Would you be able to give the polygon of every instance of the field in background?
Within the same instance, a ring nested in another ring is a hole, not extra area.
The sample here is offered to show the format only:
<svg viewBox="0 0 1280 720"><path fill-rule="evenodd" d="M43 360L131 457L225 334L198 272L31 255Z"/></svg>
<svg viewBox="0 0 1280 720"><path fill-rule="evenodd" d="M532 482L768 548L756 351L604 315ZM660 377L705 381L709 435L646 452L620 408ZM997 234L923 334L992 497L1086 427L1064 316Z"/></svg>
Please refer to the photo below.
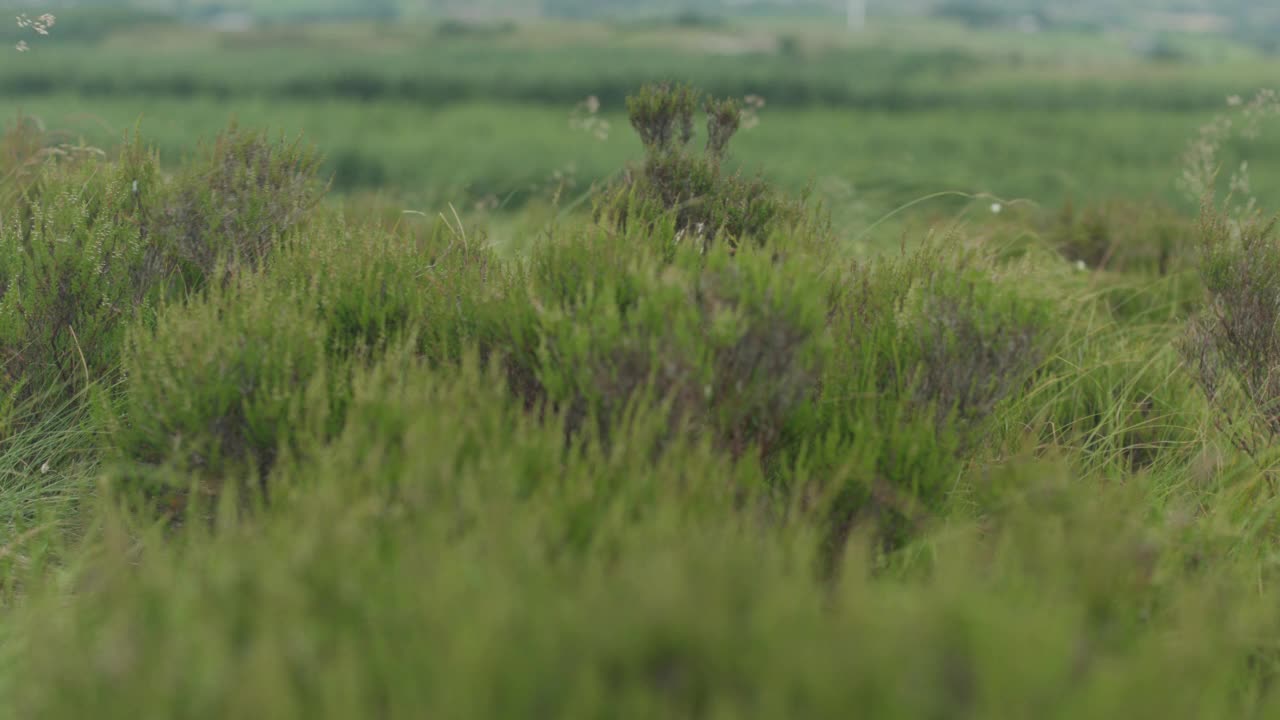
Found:
<svg viewBox="0 0 1280 720"><path fill-rule="evenodd" d="M1175 186L1180 152L1199 126L1233 95L1247 94L1273 78L1274 61L1226 40L1187 35L1175 39L1172 57L1150 57L1130 36L982 31L926 20L890 20L859 37L814 20L705 21L688 25L653 23L418 24L346 23L219 32L144 17L86 28L0 66L0 113L11 118L21 111L106 148L136 126L173 161L235 119L246 127L304 135L322 150L339 193L380 193L407 207L434 210L446 204L513 209L548 198L556 187L573 195L606 178L639 150L621 115L623 95L646 81L681 78L719 95L764 97L761 125L740 139L736 159L795 190L811 183L847 224L863 224L904 203L944 190L1022 198L1053 208L1069 199L1086 203L1115 194L1180 202ZM569 128L569 114L586 97L595 96L614 131L603 141ZM1261 191L1280 186L1265 170L1256 179ZM1274 145L1251 149L1266 156Z"/></svg>

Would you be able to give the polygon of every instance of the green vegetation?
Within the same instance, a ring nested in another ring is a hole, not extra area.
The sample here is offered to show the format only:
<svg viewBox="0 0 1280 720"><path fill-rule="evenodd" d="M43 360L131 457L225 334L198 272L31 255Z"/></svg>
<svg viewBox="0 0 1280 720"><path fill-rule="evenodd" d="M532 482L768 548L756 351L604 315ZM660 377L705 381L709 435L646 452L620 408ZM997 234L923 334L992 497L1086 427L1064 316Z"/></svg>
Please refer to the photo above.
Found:
<svg viewBox="0 0 1280 720"><path fill-rule="evenodd" d="M139 126L168 164L179 164L199 139L211 137L234 117L247 127L301 133L323 150L335 189L344 194L382 193L401 206L433 212L452 202L463 214L479 204L514 210L547 201L556 190L574 199L642 153L634 134L618 131L601 141L569 127L570 108L592 95L600 101L599 115L618 129L626 125L624 95L649 82L680 79L720 98L763 97L761 125L735 138L736 156L795 194L810 184L837 207L842 226L860 228L896 207L939 190L987 192L1056 207L1069 199L1088 204L1117 195L1181 203L1174 186L1182 144L1232 95L1247 94L1273 80L1272 65L1247 48L1223 42L1177 63L1149 63L1122 38L1049 32L1029 43L1001 32L973 31L942 23L884 20L858 39L809 22L743 23L710 28L540 22L493 33L442 33L436 24L267 25L244 33L219 33L178 25L110 26L96 43L52 36L0 68L0 115L26 113L101 148L114 150L126 133ZM1258 173L1259 192L1277 187L1274 175ZM1273 137L1252 152L1274 152Z"/></svg>
<svg viewBox="0 0 1280 720"><path fill-rule="evenodd" d="M41 718L228 717L1272 717L1280 710L1276 486L1280 265L1271 215L1280 178L1239 161L1277 152L1275 95L1246 100L1269 67L1240 45L1227 56L1156 63L1101 39L1053 32L1015 60L1016 37L919 20L913 39L886 50L891 35L847 41L802 20L502 26L279 25L223 36L159 20L155 45L138 46L127 22L83 42L47 43L0 69L5 108L23 111L0 141L0 716ZM796 44L730 57L706 49L716 32L742 39L763 28ZM824 62L871 63L864 80Z"/></svg>

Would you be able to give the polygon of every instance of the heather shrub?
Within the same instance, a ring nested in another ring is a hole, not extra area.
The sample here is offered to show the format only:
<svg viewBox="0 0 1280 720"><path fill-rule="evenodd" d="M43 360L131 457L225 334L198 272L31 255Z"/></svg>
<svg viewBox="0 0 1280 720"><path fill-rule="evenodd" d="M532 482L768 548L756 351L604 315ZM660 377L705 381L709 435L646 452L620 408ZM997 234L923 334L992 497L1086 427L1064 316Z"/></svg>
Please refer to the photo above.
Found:
<svg viewBox="0 0 1280 720"><path fill-rule="evenodd" d="M812 266L797 262L779 266L766 252L741 252L733 258L727 250L710 250L706 256L687 250L672 265L641 255L612 266L600 261L593 276L579 270L594 250L582 247L577 258L557 265L540 279L550 290L545 302L539 301L538 388L549 402L568 411L571 429L590 419L604 438L634 401L669 401L672 427L709 439L737 457L753 449L767 459L778 450L786 427L814 396L822 360L826 296ZM561 248L556 257L573 256Z"/></svg>
<svg viewBox="0 0 1280 720"><path fill-rule="evenodd" d="M407 345L394 349L353 376L350 401L341 432L312 445L295 461L280 464L277 480L292 493L292 502L306 507L317 492L351 500L373 496L386 498L402 516L419 516L428 527L440 520L454 527L458 538L468 534L467 525L495 520L495 511L560 496L574 500L549 506L546 531L536 550L551 553L582 550L630 522L618 516L651 505L661 493L679 488L687 499L725 498L734 488L693 483L710 472L727 473L733 462L699 437L671 435L665 402L637 402L613 425L614 438L607 442L595 434L581 434L570 447L564 443L564 413L528 413L506 388L503 363L481 361L477 352L469 349L453 368L431 367ZM486 451L499 442L504 453ZM751 471L738 471L749 482Z"/></svg>
<svg viewBox="0 0 1280 720"><path fill-rule="evenodd" d="M965 461L979 448L1001 403L1025 387L1048 353L1053 337L1049 304L1000 283L980 258L935 245L896 259L856 266L839 280L808 256L780 257L762 249L682 246L670 253L655 252L620 235L586 233L537 246L524 272L529 310L507 300L513 327L532 333L533 353L528 335L493 336L523 382L509 385L527 404L562 419L569 433L614 443L618 425L637 407L664 406L669 437L701 438L732 457L758 460L775 488L812 509L827 508L833 518L831 546L838 549L857 520L875 523L896 543L919 531L924 520L943 509Z"/></svg>
<svg viewBox="0 0 1280 720"><path fill-rule="evenodd" d="M857 519L877 523L897 542L916 532L925 518L942 511L964 463L980 446L1001 403L1024 388L1046 357L1053 339L1050 304L1002 283L980 257L935 245L894 259L856 266L843 276L824 272L821 256L778 256L765 249L682 246L667 254L607 233L548 242L536 249L526 270L531 311L519 325L534 328L536 352L508 355L521 360L525 405L553 410L570 431L610 442L617 434L614 426L634 408L663 404L671 436L702 438L732 457L757 459L775 488L812 509L826 507L836 519L831 542L837 549Z"/></svg>
<svg viewBox="0 0 1280 720"><path fill-rule="evenodd" d="M455 367L467 350L496 346L485 337L505 337L504 305L490 297L506 275L481 242L462 242L445 227L412 243L406 237L374 228L349 227L340 216L323 212L311 221L311 242L282 247L268 270L241 273L163 311L153 327L135 327L124 360L125 384L113 416L111 440L126 476L143 489L195 481L203 494L216 497L229 481L240 487L254 478L267 493L270 474L279 456L322 441L341 427L350 392L348 384L355 367L375 365L390 351L409 347L417 361L436 367ZM180 486L167 495L181 507L186 489Z"/></svg>
<svg viewBox="0 0 1280 720"><path fill-rule="evenodd" d="M151 322L160 304L204 286L210 276L258 266L288 232L312 213L323 189L316 180L314 155L298 146L276 145L234 129L218 140L200 165L169 179L161 175L156 157L137 138L127 142L114 162L100 161L94 153L50 142L21 128L12 131L5 145L11 161L9 193L0 212L0 348L4 355L6 385L54 383L73 393L112 370L118 361L122 334L131 321Z"/></svg>
<svg viewBox="0 0 1280 720"><path fill-rule="evenodd" d="M327 187L318 178L320 159L314 150L297 142L272 142L263 134L246 132L233 125L175 178L165 203L148 220L148 229L178 273L193 289L201 286L220 265L224 272L261 267L273 250L316 209Z"/></svg>
<svg viewBox="0 0 1280 720"><path fill-rule="evenodd" d="M698 92L685 85L658 84L646 86L626 101L630 122L642 141L646 157L639 167L627 169L621 180L606 192L596 208L596 217L624 231L634 223L648 229L665 216L673 222L677 240L704 246L720 238L734 247L744 240L765 241L777 224L802 214L799 206L786 200L760 177L750 178L724 168L729 143L739 128L742 108L736 100L707 100L702 108L706 116L706 145L700 153L692 149L696 111L701 99Z"/></svg>
<svg viewBox="0 0 1280 720"><path fill-rule="evenodd" d="M154 328L136 327L130 334L122 362L125 383L111 425L110 441L122 478L148 493L157 493L180 509L189 489L213 496L229 482L258 490L247 482L266 479L279 453L290 448L309 432L321 433L340 412L343 395L337 389L346 381L341 365L327 360L325 328L308 308L305 296L279 288L260 276L244 276L225 289L213 289L202 299L170 308L159 317Z"/></svg>
<svg viewBox="0 0 1280 720"><path fill-rule="evenodd" d="M913 411L928 411L940 427L953 416L963 425L976 427L989 417L998 401L1009 394L1039 364L1047 349L1050 316L1046 301L1020 295L1018 289L995 277L981 255L929 243L922 248L900 256L852 266L833 313L833 330L845 362L837 369L846 382L881 395L902 398Z"/></svg>
<svg viewBox="0 0 1280 720"><path fill-rule="evenodd" d="M37 190L8 204L0 228L0 351L3 355L5 390L24 385L36 393L54 385L71 395L107 374L117 364L123 330L130 321L150 318L164 293L165 277L137 219L159 176L155 158L136 142L126 147L115 163L66 163L51 159L40 165Z"/></svg>
<svg viewBox="0 0 1280 720"><path fill-rule="evenodd" d="M1280 438L1280 248L1276 239L1276 219L1266 220L1257 215L1239 223L1206 204L1201 221L1202 262L1201 275L1208 294L1208 305L1202 313L1192 320L1179 347L1194 377L1217 414L1218 423L1239 449L1255 457Z"/></svg>
<svg viewBox="0 0 1280 720"><path fill-rule="evenodd" d="M424 233L401 228L390 230L352 223L344 218L319 213L311 222L309 241L286 249L270 274L274 281L305 296L326 330L329 353L336 356L379 354L401 337L413 335L423 355L437 360L458 359L461 347L475 338L469 330L480 322L487 299L501 295L509 271L493 254L484 236L465 237L466 230L441 221L428 226Z"/></svg>
<svg viewBox="0 0 1280 720"><path fill-rule="evenodd" d="M921 529L922 522L946 508L963 466L991 432L993 415L1004 400L1025 387L1045 358L1053 339L1049 304L994 280L981 257L931 243L916 251L855 266L847 274L830 318L835 351L821 384L820 409L802 435L810 439L806 456L808 481L818 484L816 489L796 489L831 496L831 549L838 554L848 534L860 522L876 523L887 546L896 545Z"/></svg>
<svg viewBox="0 0 1280 720"><path fill-rule="evenodd" d="M1020 389L1046 356L1051 317L1045 304L1028 301L985 278L960 273L937 279L914 309L914 350L919 367L910 378L914 402L921 406L932 406L940 426L950 414L964 427L979 427L990 417L998 403Z"/></svg>

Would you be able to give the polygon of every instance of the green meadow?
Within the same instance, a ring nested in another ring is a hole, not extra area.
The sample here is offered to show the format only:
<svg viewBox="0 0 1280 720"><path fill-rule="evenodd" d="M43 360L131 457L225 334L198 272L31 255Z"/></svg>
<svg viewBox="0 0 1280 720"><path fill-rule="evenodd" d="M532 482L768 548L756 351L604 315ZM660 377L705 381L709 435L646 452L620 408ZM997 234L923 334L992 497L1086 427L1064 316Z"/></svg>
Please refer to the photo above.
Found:
<svg viewBox="0 0 1280 720"><path fill-rule="evenodd" d="M1032 35L919 18L886 18L857 36L821 19L450 22L331 21L216 33L156 14L67 10L49 34L0 63L0 70L0 606L0 716L20 718L657 718L1272 718L1280 711L1280 382L1280 250L1270 217L1280 206L1280 99L1265 92L1277 59L1225 35L1170 33L1154 53L1127 35L1066 29Z"/></svg>

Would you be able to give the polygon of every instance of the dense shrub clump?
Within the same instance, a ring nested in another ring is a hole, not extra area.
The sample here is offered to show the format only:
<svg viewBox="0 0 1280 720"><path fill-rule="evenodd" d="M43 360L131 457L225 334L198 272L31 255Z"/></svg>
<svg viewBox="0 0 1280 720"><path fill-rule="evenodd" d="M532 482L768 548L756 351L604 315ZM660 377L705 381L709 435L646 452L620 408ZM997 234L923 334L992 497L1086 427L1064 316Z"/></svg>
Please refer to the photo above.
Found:
<svg viewBox="0 0 1280 720"><path fill-rule="evenodd" d="M640 167L629 169L597 209L597 214L624 230L630 222L652 223L656 217L671 217L678 238L700 246L721 238L734 246L744 240L763 241L777 223L799 211L761 178L748 178L724 168L729 143L740 127L741 105L733 99L708 100L701 106L706 116L706 145L701 153L692 150L695 116L701 97L691 86L663 84L646 86L627 100L628 116L645 149L645 159Z"/></svg>
<svg viewBox="0 0 1280 720"><path fill-rule="evenodd" d="M275 248L281 238L306 219L323 196L325 188L318 180L320 157L314 150L299 143L271 143L265 136L241 131L234 127L206 150L204 157L179 178L148 228L184 278L197 284L212 276L220 263L253 268L260 266Z"/></svg>
<svg viewBox="0 0 1280 720"><path fill-rule="evenodd" d="M821 491L833 494L831 549L838 555L849 532L858 524L880 525L886 546L896 546L920 530L921 524L947 507L957 489L955 479L991 430L990 420L1001 402L1026 386L1052 347L1054 314L1045 300L1024 296L995 280L985 260L942 243L853 267L830 314L835 350L823 383L817 424L805 429L804 436L826 439L808 451L814 477L844 478Z"/></svg>
<svg viewBox="0 0 1280 720"><path fill-rule="evenodd" d="M28 180L30 190L12 202L0 226L0 353L3 357L5 391L14 392L19 384L37 392L52 384L71 395L104 376L118 361L120 338L130 320L152 318L166 281L159 250L144 240L140 209L158 176L155 158L132 145L113 164L48 162L39 167L39 177Z"/></svg>
<svg viewBox="0 0 1280 720"><path fill-rule="evenodd" d="M1237 223L1208 206L1202 213L1201 232L1203 255L1201 274L1209 296L1209 307L1191 322L1180 346L1196 380L1218 412L1219 422L1238 447L1255 457L1280 439L1280 248L1276 241L1276 221L1253 217Z"/></svg>
<svg viewBox="0 0 1280 720"><path fill-rule="evenodd" d="M753 448L767 458L777 449L785 426L814 398L823 355L826 298L820 283L811 282L811 266L777 267L766 253L730 255L722 249L703 254L686 250L670 266L641 254L619 268L596 267L595 279L558 307L553 297L545 298L536 319L540 339L535 371L539 391L555 406L569 409L572 424L591 418L605 438L631 405L639 399L670 402L671 425L708 438L738 456Z"/></svg>
<svg viewBox="0 0 1280 720"><path fill-rule="evenodd" d="M24 184L26 188L4 212L0 226L0 351L5 359L6 386L55 383L70 394L106 377L119 364L122 335L131 322L152 323L163 300L177 299L241 268L257 268L294 228L304 222L322 194L313 154L297 145L281 145L232 129L201 159L175 178L162 175L155 155L137 140L127 143L114 163L98 163L90 156L51 155Z"/></svg>

